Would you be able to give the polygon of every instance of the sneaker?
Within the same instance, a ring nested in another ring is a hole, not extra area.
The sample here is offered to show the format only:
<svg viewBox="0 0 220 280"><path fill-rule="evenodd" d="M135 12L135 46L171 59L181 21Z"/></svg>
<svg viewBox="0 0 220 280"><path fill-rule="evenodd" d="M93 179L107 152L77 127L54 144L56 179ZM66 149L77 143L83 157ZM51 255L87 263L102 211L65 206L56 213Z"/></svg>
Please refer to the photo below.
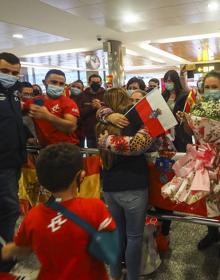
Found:
<svg viewBox="0 0 220 280"><path fill-rule="evenodd" d="M164 235L161 233L160 233L156 236L156 240L158 251L161 252L165 252L169 250L169 237Z"/></svg>
<svg viewBox="0 0 220 280"><path fill-rule="evenodd" d="M200 240L197 246L197 247L199 250L203 250L209 247L213 244L219 241L220 241L220 234L218 235L212 235L208 234L201 240Z"/></svg>

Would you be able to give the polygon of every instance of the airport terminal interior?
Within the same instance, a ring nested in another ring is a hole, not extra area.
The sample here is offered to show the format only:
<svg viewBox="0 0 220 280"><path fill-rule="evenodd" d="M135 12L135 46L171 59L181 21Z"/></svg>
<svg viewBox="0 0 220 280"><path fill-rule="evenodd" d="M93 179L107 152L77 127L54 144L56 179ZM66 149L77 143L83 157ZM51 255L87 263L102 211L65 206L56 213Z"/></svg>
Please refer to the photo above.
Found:
<svg viewBox="0 0 220 280"><path fill-rule="evenodd" d="M56 116L52 121L49 117L41 122L51 122L51 127L58 130L59 142L70 142L81 147L84 161L88 164L83 186L80 190L82 197L100 198L107 203L105 194L123 192L108 189L116 173L105 170L105 158L100 162L97 150L106 149L105 153L111 157L112 161L119 158L119 162L134 159L127 178L136 178L142 155L147 152L149 176L149 193L145 203L150 211L144 227L144 239L142 243L141 271L138 276L132 276L133 265L127 260L131 257L125 248L122 259L124 267L120 276L114 276L115 270L106 265L108 278L91 278L87 276L49 278L39 275L41 264L34 253L16 263L10 271L12 278L6 278L6 270L2 270L0 257L0 279L39 280L124 280L220 280L220 148L220 102L220 0L0 0L0 130L0 138L4 138L3 132L4 110L2 103L5 99L2 81L12 75L3 69L1 60L11 65L18 65L1 56L1 52L15 55L19 59L21 67L16 82L20 85L16 89L22 105L23 123L26 110L30 110L28 116L36 130L27 144L28 161L22 167L22 174L19 183L19 201L22 213L17 221L16 228L38 202L45 202L47 195L37 181L35 167L39 149L57 143L48 132L55 133L50 127L45 124L44 141L38 137L38 131L44 125L37 122L41 117L34 110L38 108L47 110L48 97L54 103L58 95L58 88L63 86L62 95L76 105L60 113L60 108L55 106L51 109ZM117 132L109 143L104 136L93 135L91 139L88 133L94 133L98 117L99 124L123 130L127 112L117 123L113 117L115 110L97 96L115 92L125 94L136 110L143 99L147 100L151 112L146 122L140 117L147 129L139 134L136 145L131 143L135 133L125 134ZM185 136L183 120L191 124L188 117L193 115L193 107L206 101L215 103L217 107L206 107L198 117L214 121L212 128L205 126L201 128L197 122L194 126L196 133ZM186 178L188 184L195 185L196 178L204 188L191 189L182 183L182 192L178 197L172 193L175 183L173 178ZM73 137L74 141L66 140L72 133L60 127L71 120L77 122L78 128ZM162 121L163 113L159 107L163 102L176 123L169 126ZM144 145L141 141L150 136L153 143L149 151L133 154L131 150ZM50 77L54 76L64 78L63 85L54 83L50 96L47 82ZM84 118L84 106L91 107L94 119L93 128ZM4 167L0 162L0 203L4 194L1 190ZM207 226L215 232L215 238L211 237L201 245L208 232ZM152 89L161 96L162 101L151 101ZM177 92L179 88L185 98L183 104L178 106L179 99ZM128 238L125 243L131 252L136 243ZM20 90L25 87L34 89L25 97ZM185 166L187 175L180 175L179 169ZM210 79L217 79L217 85L205 83ZM168 231L163 236L163 227L168 221ZM167 147L168 152L157 143L157 139ZM0 139L0 153L5 153L1 143L6 142ZM126 144L122 145L120 137L127 137ZM0 244L4 247L2 236L0 223ZM89 94L91 98L85 101L81 96ZM31 97L35 109L29 109ZM203 141L199 142L198 135L203 133ZM150 132L154 130L163 128L163 132ZM131 97L139 92L143 97ZM208 93L216 97L206 99ZM0 222L3 209L0 205ZM178 146L183 139L185 146ZM124 178L118 178L122 186ZM57 88L56 97L51 96ZM40 103L39 96L46 99ZM137 174L130 177L130 171ZM77 93L71 98L75 88ZM82 259L81 270L85 266ZM135 263L136 252L132 257ZM180 163L182 157L187 161ZM60 117L63 122L55 121ZM38 86L38 92L32 85ZM156 217L156 224L151 218ZM132 184L137 185L137 179ZM0 154L0 161L4 161ZM148 128L148 122L152 121Z"/></svg>

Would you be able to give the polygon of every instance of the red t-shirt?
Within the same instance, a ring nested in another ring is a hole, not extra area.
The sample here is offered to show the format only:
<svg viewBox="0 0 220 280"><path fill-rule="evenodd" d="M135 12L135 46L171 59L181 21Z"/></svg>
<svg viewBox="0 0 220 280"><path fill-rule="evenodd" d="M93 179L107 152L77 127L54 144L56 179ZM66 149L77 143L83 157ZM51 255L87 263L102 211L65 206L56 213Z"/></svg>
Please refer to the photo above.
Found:
<svg viewBox="0 0 220 280"><path fill-rule="evenodd" d="M14 240L17 246L23 246L30 247L37 256L41 264L41 269L37 280L44 280L109 280L104 264L93 257L87 251L90 238L88 233L78 225L64 217L63 215L50 208L47 208L43 203L32 209L25 218L18 230L15 236ZM78 215L93 226L98 230L113 230L116 226L107 208L101 200L95 199L76 198L61 203L62 205Z"/></svg>
<svg viewBox="0 0 220 280"><path fill-rule="evenodd" d="M78 137L77 137L76 133L70 133L68 134L58 130L49 122L45 120L38 119L34 119L35 126L37 135L39 142L43 147L52 144L63 142L67 142L75 144L79 143ZM43 105L47 108L49 112L56 116L63 119L65 114L69 114L74 116L78 118L79 116L79 111L78 107L74 101L69 98L65 96L61 96L56 99L48 98L45 96L37 96L27 101L24 105L24 109L26 109L37 100L43 100Z"/></svg>

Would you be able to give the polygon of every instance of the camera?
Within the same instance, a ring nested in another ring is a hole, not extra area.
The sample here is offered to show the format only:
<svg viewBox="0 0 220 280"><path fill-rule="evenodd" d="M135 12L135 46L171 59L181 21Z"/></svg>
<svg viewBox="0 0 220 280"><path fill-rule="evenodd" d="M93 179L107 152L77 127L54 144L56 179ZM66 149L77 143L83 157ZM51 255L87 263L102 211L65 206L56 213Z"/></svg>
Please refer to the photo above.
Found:
<svg viewBox="0 0 220 280"><path fill-rule="evenodd" d="M96 37L98 42L102 41L102 36L101 35L97 35L97 37Z"/></svg>

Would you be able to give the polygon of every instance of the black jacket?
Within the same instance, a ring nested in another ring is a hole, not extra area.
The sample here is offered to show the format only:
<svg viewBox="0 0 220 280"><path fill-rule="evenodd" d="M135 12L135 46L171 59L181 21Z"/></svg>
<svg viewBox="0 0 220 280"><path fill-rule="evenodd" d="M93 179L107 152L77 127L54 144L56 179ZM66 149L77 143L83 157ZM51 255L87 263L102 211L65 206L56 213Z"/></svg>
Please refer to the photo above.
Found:
<svg viewBox="0 0 220 280"><path fill-rule="evenodd" d="M25 161L26 157L25 144L25 138L23 125L22 118L20 101L16 94L15 87L8 89L3 88L0 83L0 169L13 168L20 168Z"/></svg>
<svg viewBox="0 0 220 280"><path fill-rule="evenodd" d="M114 160L113 165L110 170L103 169L103 190L107 192L112 192L143 189L146 189L148 185L148 173L145 155L142 154L137 156L127 156L117 155ZM142 123L139 117L136 112L137 111L132 110L127 117L130 121L130 125L123 130L122 134L128 136L133 136L139 130Z"/></svg>
<svg viewBox="0 0 220 280"><path fill-rule="evenodd" d="M188 143L192 143L192 137L187 134L184 129L183 126L178 123L175 128L175 139L173 142L174 145L178 152L186 152L186 146ZM174 116L176 117L176 113L179 111L183 111L184 109L185 103L188 95L184 93L180 92L177 96L175 104L173 111ZM166 91L162 94L166 102L167 102L170 96L170 92Z"/></svg>

